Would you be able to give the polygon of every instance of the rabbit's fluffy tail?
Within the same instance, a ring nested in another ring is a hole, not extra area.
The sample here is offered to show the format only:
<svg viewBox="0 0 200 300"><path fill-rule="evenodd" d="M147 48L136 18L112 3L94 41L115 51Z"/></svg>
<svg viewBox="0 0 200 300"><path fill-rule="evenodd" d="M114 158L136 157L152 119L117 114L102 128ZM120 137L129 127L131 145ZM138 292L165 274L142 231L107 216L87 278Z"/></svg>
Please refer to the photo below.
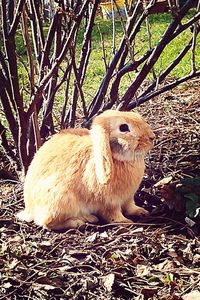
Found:
<svg viewBox="0 0 200 300"><path fill-rule="evenodd" d="M31 214L27 212L26 209L23 210L17 213L16 217L21 220L24 221L29 222L33 221L33 217L30 215Z"/></svg>

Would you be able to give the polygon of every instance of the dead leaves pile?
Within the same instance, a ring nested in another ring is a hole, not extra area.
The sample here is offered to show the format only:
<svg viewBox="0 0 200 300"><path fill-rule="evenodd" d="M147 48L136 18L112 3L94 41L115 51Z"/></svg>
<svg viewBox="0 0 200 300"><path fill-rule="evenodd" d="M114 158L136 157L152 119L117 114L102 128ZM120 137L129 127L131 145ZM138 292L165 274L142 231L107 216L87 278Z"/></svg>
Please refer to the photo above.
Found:
<svg viewBox="0 0 200 300"><path fill-rule="evenodd" d="M170 92L163 99L162 97L146 106L140 108L157 131L157 141L154 149L147 160L148 168L142 185L137 195L137 202L157 215L127 227L112 225L89 226L82 230L69 230L63 233L48 232L39 228L33 224L21 223L15 219L15 213L23 207L22 186L10 184L5 181L1 182L0 191L0 281L0 299L42 299L93 299L107 300L111 299L144 300L148 299L175 300L195 300L200 299L200 241L196 230L185 223L184 211L180 211L178 218L176 194L171 187L167 194L174 208L170 211L166 196L157 184L166 177L169 183L173 184L186 177L193 177L200 176L199 169L199 97L196 91L196 85L194 81L193 88L179 91L175 95Z"/></svg>
<svg viewBox="0 0 200 300"><path fill-rule="evenodd" d="M200 242L197 238L189 239L183 234L184 230L181 225L175 228L180 232L179 236L174 234L174 224L170 223L156 224L138 224L127 227L106 225L95 227L90 225L82 231L76 230L69 230L63 233L47 232L33 225L32 227L25 224L20 224L9 218L9 212L3 211L8 215L7 219L1 215L1 256L0 260L1 276L0 299L123 299L183 299L184 295L200 286Z"/></svg>

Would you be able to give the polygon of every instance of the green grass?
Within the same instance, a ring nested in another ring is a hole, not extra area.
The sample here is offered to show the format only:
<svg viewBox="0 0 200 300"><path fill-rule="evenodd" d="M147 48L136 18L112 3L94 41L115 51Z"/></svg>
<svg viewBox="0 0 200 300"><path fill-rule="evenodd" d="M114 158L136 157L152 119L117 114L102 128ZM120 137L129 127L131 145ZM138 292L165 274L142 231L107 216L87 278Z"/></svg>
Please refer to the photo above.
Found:
<svg viewBox="0 0 200 300"><path fill-rule="evenodd" d="M95 19L95 25L93 29L92 44L92 50L83 89L86 96L90 99L98 89L101 82L105 74L105 67L102 56L102 44L100 32L103 36L107 63L108 65L112 58L112 44L113 40L112 27L112 20L104 20L98 17ZM175 59L179 52L183 49L184 45L188 42L192 35L190 29L179 36L166 47L159 59L154 66L154 72L158 75ZM155 47L162 36L171 20L171 14L157 14L149 16L149 23L151 28L152 38L152 47ZM136 38L134 48L135 59L137 59L143 55L149 49L147 32L145 23L143 23L140 31ZM180 77L189 73L191 69L191 52L190 50L181 62L179 66L174 69L170 75L172 77ZM26 53L22 35L19 30L16 40L16 47L17 52L23 59L27 63ZM18 64L19 68L19 76L21 84L23 84L24 90L29 89L28 76L23 66L20 61ZM120 20L116 20L115 25L115 38L116 50L120 43L123 33L122 25ZM134 71L132 73L124 77L121 83L120 92L123 94L128 87L135 76ZM78 36L77 45L77 52L76 56L78 61L80 51L85 29L81 28ZM200 51L196 51L197 68L200 68ZM200 37L198 37L196 49L200 49ZM49 27L45 27L44 30L46 35ZM150 72L148 79L151 79L152 75ZM60 91L63 94L64 87ZM189 13L191 18L193 12ZM63 98L61 97L57 96L59 98Z"/></svg>
<svg viewBox="0 0 200 300"><path fill-rule="evenodd" d="M112 21L104 20L97 18L93 32L92 49L93 49L91 55L86 78L83 89L89 96L94 94L97 90L102 79L103 79L105 72L105 68L102 56L102 44L100 36L100 30L103 36L106 54L107 56L107 64L112 58L112 38L113 40L112 31ZM192 35L190 28L168 44L153 68L157 76L174 60L190 39ZM160 39L161 39L171 20L171 14L157 14L149 16L149 23L151 28L152 38L152 47L155 47ZM149 49L148 36L145 23L141 26L141 30L137 36L135 42L134 51L136 60L137 59L142 56ZM170 73L170 77L176 78L181 77L191 72L191 51L189 51L178 66ZM120 20L116 20L115 25L116 34L115 36L116 50L119 45L123 32ZM135 75L134 72L123 78L120 90L122 94L130 84ZM196 56L197 68L200 68L200 46L200 38L199 35L197 39ZM149 74L148 79L152 79L152 74ZM79 43L81 46L81 36L79 36ZM193 12L191 12L189 16L190 18Z"/></svg>

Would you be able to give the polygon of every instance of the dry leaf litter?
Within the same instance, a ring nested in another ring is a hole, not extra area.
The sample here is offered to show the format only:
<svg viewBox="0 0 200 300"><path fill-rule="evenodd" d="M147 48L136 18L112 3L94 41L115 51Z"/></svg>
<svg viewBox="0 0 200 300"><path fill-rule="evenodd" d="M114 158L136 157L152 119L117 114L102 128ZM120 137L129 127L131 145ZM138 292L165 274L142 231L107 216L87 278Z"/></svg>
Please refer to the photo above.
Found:
<svg viewBox="0 0 200 300"><path fill-rule="evenodd" d="M79 230L68 230L64 232L49 232L38 227L33 224L22 223L15 218L15 213L23 207L23 186L19 183L15 184L11 181L1 180L0 191L1 210L0 215L0 299L128 299L173 299L194 300L200 299L200 254L199 219L194 219L192 226L186 222L184 206L180 208L177 204L180 199L168 193L168 198L163 196L162 188L174 184L185 177L200 177L199 141L200 125L200 83L199 79L192 82L149 102L138 109L151 123L157 134L157 140L154 148L147 160L147 170L142 184L136 196L137 203L151 211L151 217L139 220L135 224L128 226L100 224L96 226L89 225Z"/></svg>

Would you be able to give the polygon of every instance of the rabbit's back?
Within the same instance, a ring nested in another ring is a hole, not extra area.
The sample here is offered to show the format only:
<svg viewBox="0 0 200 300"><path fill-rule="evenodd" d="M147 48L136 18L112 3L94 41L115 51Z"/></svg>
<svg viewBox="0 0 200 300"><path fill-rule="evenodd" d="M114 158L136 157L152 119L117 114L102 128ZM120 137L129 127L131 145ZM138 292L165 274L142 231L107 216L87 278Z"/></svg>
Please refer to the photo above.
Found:
<svg viewBox="0 0 200 300"><path fill-rule="evenodd" d="M70 190L77 189L80 184L81 177L76 175L78 173L82 174L91 155L91 143L87 130L81 131L82 135L74 133L71 129L69 132L65 131L55 135L40 148L36 154L30 166L25 180L24 189L24 198L27 206L38 206L38 203L50 202L61 198L63 194Z"/></svg>
<svg viewBox="0 0 200 300"><path fill-rule="evenodd" d="M76 133L76 131L69 130L65 130L60 133L55 135L49 140L43 144L36 154L28 170L25 182L31 177L31 180L36 180L37 182L39 178L45 177L54 173L62 173L68 170L68 172L74 172L73 167L77 168L81 161L83 162L87 160L91 151L91 142L89 138L88 139L89 132L84 130L85 134L81 135ZM78 159L81 157L81 160Z"/></svg>

